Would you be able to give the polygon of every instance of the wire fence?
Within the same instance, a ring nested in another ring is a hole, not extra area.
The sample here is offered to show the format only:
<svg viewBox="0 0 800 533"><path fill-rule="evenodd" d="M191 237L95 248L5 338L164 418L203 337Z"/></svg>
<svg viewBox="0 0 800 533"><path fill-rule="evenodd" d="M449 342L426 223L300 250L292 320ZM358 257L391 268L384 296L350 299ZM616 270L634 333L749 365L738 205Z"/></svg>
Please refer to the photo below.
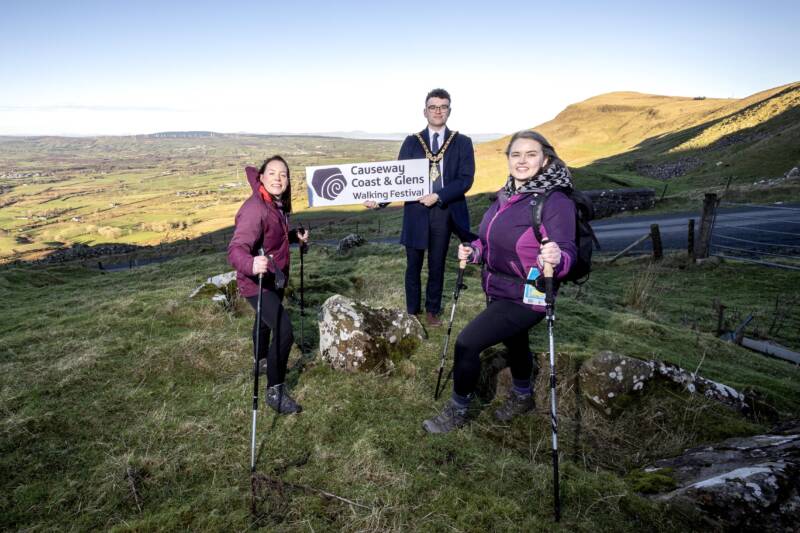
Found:
<svg viewBox="0 0 800 533"><path fill-rule="evenodd" d="M760 264L765 266L795 270L800 270L800 208L774 205L757 205L729 202L721 202L715 216L710 245L710 254L718 257ZM743 207L769 211L768 216L738 212L736 217L723 222L719 220L720 212L726 208L741 208Z"/></svg>

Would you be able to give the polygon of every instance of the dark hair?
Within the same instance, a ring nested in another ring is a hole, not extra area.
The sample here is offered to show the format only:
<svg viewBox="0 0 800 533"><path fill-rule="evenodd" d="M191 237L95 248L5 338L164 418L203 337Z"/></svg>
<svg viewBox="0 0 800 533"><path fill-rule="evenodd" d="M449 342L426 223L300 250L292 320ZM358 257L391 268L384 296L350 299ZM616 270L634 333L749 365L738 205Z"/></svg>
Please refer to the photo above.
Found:
<svg viewBox="0 0 800 533"><path fill-rule="evenodd" d="M266 170L268 164L273 161L280 161L286 166L287 172L287 188L281 195L279 199L282 205L282 210L286 213L291 213L292 209L291 198L291 177L288 164L284 158L279 155L274 155L266 159L260 168L258 174L260 180Z"/></svg>
<svg viewBox="0 0 800 533"><path fill-rule="evenodd" d="M533 140L539 143L542 147L543 152L548 161L547 167L551 166L554 163L558 163L565 167L567 166L557 154L554 148L541 133L531 130L522 130L513 134L509 142L505 151L505 156L509 156L511 147L516 140L523 139Z"/></svg>
<svg viewBox="0 0 800 533"><path fill-rule="evenodd" d="M428 93L425 99L425 104L427 105L428 100L433 97L446 99L451 102L450 94L445 89L439 88L435 88Z"/></svg>

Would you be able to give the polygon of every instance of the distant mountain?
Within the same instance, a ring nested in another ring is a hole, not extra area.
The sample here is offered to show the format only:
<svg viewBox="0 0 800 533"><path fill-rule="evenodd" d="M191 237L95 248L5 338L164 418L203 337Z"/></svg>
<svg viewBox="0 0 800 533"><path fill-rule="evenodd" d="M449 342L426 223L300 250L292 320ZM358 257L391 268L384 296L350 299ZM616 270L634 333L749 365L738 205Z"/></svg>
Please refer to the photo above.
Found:
<svg viewBox="0 0 800 533"><path fill-rule="evenodd" d="M738 99L723 99L700 97L672 97L629 92L617 92L600 95L567 107L552 120L533 128L545 135L570 167L579 167L575 175L604 173L608 175L618 174L650 180L667 180L689 186L701 186L728 176L740 181L756 178L780 176L800 162L800 81ZM475 191L497 190L507 173L504 151L510 138L506 137L478 146L476 152L477 166Z"/></svg>
<svg viewBox="0 0 800 533"><path fill-rule="evenodd" d="M151 134L143 135L143 137L154 138L184 138L207 137L217 137L225 135L223 134L211 131L173 131L169 132L159 132Z"/></svg>
<svg viewBox="0 0 800 533"><path fill-rule="evenodd" d="M295 136L334 137L364 140L378 140L401 141L412 132L379 133L375 133L356 130L354 131L340 131L330 132L290 133L280 132L270 133L270 135L287 136ZM475 133L463 132L470 136L474 143L479 143L486 142L503 137L505 133Z"/></svg>

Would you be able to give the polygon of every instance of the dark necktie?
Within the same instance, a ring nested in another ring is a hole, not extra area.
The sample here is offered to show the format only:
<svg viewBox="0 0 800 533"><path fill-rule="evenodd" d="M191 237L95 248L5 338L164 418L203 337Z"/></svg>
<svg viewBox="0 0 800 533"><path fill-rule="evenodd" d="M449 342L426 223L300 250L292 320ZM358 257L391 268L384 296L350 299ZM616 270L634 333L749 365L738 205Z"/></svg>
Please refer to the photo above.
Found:
<svg viewBox="0 0 800 533"><path fill-rule="evenodd" d="M439 177L433 182L432 187L432 192L437 192L442 189L443 185L442 184L443 177L441 175L441 167L439 162L435 163L436 167L439 172ZM440 148L439 141L439 132L433 134L432 147L432 152L434 155L438 153Z"/></svg>

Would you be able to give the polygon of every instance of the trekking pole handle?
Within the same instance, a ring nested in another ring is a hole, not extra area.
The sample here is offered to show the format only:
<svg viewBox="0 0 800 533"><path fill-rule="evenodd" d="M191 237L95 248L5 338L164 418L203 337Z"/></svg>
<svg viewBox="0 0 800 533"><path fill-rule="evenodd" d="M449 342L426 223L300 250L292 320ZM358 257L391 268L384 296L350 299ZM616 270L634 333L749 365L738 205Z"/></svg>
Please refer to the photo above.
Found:
<svg viewBox="0 0 800 533"><path fill-rule="evenodd" d="M545 286L545 301L548 307L552 306L554 299L554 285L553 281L554 271L554 266L550 263L543 261L543 267L542 272L544 276ZM541 244L545 245L551 242L548 238L543 239Z"/></svg>
<svg viewBox="0 0 800 533"><path fill-rule="evenodd" d="M463 278L467 263L467 259L460 259L458 269L459 267L457 278L456 286L454 290L454 298L457 299L461 289L467 288L463 284ZM470 246L470 243L466 242L460 243L464 246Z"/></svg>
<svg viewBox="0 0 800 533"><path fill-rule="evenodd" d="M262 258L265 254L263 247L262 247L260 248L259 249L259 256L262 256ZM263 279L263 272L261 273L259 273L258 277L260 281L261 280Z"/></svg>
<svg viewBox="0 0 800 533"><path fill-rule="evenodd" d="M304 242L300 241L299 250L300 248L300 254L302 255L306 253L307 253L308 247L308 246L307 242ZM302 224L301 223L298 227L297 231L298 235L298 241L299 239L299 234L301 233L305 234L306 230Z"/></svg>

